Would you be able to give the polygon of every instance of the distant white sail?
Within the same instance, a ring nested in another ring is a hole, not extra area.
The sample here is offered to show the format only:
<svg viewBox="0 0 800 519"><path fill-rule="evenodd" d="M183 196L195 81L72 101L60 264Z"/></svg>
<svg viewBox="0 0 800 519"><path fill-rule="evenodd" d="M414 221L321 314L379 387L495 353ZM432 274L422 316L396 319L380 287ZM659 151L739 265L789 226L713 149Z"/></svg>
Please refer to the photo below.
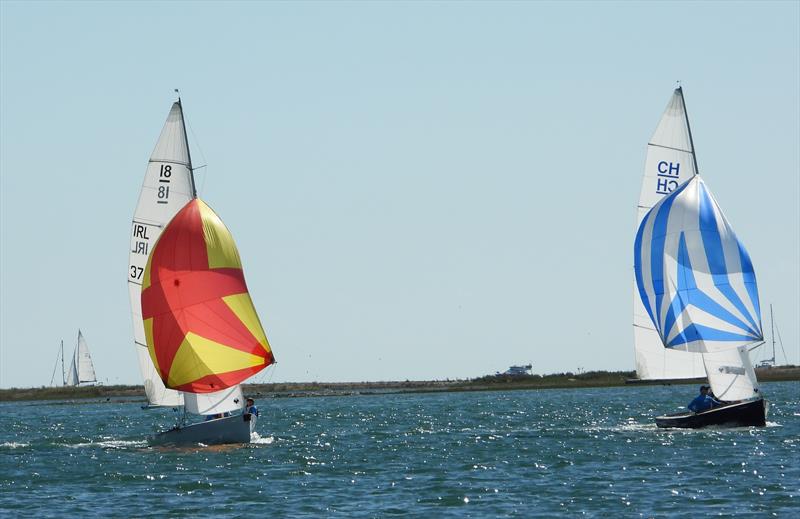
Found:
<svg viewBox="0 0 800 519"><path fill-rule="evenodd" d="M66 384L72 386L76 386L82 383L96 382L96 377L95 372L87 344L80 330L79 330L77 343L70 365L66 374Z"/></svg>
<svg viewBox="0 0 800 519"><path fill-rule="evenodd" d="M141 311L141 281L149 254L163 228L182 207L195 196L195 191L181 105L179 100L173 104L148 164L138 203L133 217L127 278L132 313L135 343L147 398L152 405L169 406L183 405L182 393L166 388L156 372L148 351Z"/></svg>
<svg viewBox="0 0 800 519"><path fill-rule="evenodd" d="M77 386L79 383L79 379L77 369L76 357L74 353L73 355L70 364L66 371L65 385L70 386Z"/></svg>
<svg viewBox="0 0 800 519"><path fill-rule="evenodd" d="M653 205L686 181L696 175L694 154L683 97L682 89L678 88L674 92L648 145L645 168L637 211L637 229L645 215ZM634 282L634 304L633 315L635 360L637 375L640 379L671 379L698 378L706 375L700 355L684 355L681 351L665 349L640 299Z"/></svg>

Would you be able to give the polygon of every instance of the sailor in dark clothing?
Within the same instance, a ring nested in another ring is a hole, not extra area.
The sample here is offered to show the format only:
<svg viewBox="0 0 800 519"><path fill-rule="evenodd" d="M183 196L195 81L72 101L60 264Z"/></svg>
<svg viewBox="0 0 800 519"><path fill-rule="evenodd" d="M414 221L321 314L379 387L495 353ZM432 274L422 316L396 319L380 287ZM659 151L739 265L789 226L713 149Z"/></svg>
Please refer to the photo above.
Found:
<svg viewBox="0 0 800 519"><path fill-rule="evenodd" d="M703 385L700 388L700 395L690 402L688 409L696 413L707 410L720 405L721 403L708 394L710 387L711 386Z"/></svg>

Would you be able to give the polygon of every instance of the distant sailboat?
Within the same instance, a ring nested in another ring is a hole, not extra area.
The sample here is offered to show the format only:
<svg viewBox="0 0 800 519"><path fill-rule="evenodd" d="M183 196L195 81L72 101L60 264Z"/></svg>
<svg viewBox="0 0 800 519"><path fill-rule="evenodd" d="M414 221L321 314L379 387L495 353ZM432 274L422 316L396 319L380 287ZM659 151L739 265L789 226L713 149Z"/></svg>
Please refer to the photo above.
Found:
<svg viewBox="0 0 800 519"><path fill-rule="evenodd" d="M691 138L689 123L682 88L678 87L674 92L647 146L647 155L638 206L636 223L637 229L649 210L664 197L697 174L697 169L694 144ZM685 355L681 348L669 349L664 348L658 333L643 306L634 280L633 300L634 304L633 315L635 366L638 380L657 380L688 379L706 377L701 357L694 355Z"/></svg>
<svg viewBox="0 0 800 519"><path fill-rule="evenodd" d="M79 329L76 346L67 368L64 356L63 339L61 343L59 355L61 359L62 369L62 382L64 386L78 386L82 384L92 384L97 382L96 376L88 346L80 330ZM51 385L55 375L55 369L54 374L51 380ZM56 362L58 363L58 357Z"/></svg>
<svg viewBox="0 0 800 519"><path fill-rule="evenodd" d="M185 412L196 415L216 415L241 410L245 403L239 383L273 362L271 350L247 291L238 253L230 233L219 218L196 194L180 98L173 106L149 163L133 222L128 278L136 344L148 399L152 406L184 406ZM248 414L231 416L190 425L183 424L156 437L155 443L229 443L248 442L256 420Z"/></svg>
<svg viewBox="0 0 800 519"><path fill-rule="evenodd" d="M708 425L765 425L767 408L749 357L748 348L763 342L760 306L755 274L749 255L736 236L713 196L701 178L694 175L655 204L643 217L635 238L634 251L635 277L638 297L664 349L680 351L701 361L715 397L728 405L697 413L688 412L656 417L658 427L700 427Z"/></svg>

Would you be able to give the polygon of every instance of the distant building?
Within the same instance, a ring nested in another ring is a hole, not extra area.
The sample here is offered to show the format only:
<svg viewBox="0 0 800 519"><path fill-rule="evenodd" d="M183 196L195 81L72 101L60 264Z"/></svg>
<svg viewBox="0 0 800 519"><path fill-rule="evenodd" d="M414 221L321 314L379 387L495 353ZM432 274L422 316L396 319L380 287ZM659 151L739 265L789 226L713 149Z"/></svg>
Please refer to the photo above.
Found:
<svg viewBox="0 0 800 519"><path fill-rule="evenodd" d="M504 372L497 372L495 376L517 376L532 375L532 363L527 365L515 365L511 366Z"/></svg>

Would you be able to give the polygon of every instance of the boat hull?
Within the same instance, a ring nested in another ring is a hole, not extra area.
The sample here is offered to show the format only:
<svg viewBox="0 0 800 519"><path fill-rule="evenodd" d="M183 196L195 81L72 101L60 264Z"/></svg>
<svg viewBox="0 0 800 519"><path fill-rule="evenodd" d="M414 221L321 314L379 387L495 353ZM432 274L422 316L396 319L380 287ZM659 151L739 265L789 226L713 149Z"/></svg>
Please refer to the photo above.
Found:
<svg viewBox="0 0 800 519"><path fill-rule="evenodd" d="M758 399L726 405L697 413L691 412L679 413L656 417L656 425L660 428L699 428L709 426L738 427L747 426L766 426L767 403L762 397Z"/></svg>
<svg viewBox="0 0 800 519"><path fill-rule="evenodd" d="M256 420L254 415L245 414L221 418L184 426L180 426L158 434L150 440L150 445L188 445L201 443L207 445L242 443L250 443Z"/></svg>

